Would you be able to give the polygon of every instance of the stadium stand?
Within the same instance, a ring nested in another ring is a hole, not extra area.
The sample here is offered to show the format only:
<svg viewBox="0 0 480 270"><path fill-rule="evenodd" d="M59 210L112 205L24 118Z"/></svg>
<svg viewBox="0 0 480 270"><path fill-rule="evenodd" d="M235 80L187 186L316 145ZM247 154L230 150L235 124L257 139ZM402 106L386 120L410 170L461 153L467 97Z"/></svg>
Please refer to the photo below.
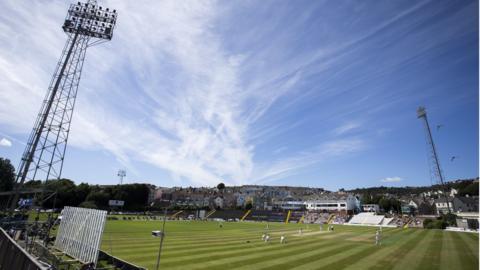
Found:
<svg viewBox="0 0 480 270"><path fill-rule="evenodd" d="M177 212L172 215L171 218L174 219L178 216L183 212L185 211L181 210Z"/></svg>
<svg viewBox="0 0 480 270"><path fill-rule="evenodd" d="M280 212L261 210L253 210L250 215L248 215L245 219L245 220L258 221L263 221L280 222L284 222L286 218L287 214L286 212Z"/></svg>
<svg viewBox="0 0 480 270"><path fill-rule="evenodd" d="M304 219L304 223L326 224L328 223L330 217L332 216L332 220L333 218L332 213L320 212L309 211L305 213ZM342 223L344 223L348 218L348 216L340 213L336 214L342 218L337 219L337 224Z"/></svg>
<svg viewBox="0 0 480 270"><path fill-rule="evenodd" d="M375 215L375 213L366 212L364 213L360 213L356 215L353 216L348 223L348 224L353 225L381 225L385 217L382 215Z"/></svg>
<svg viewBox="0 0 480 270"><path fill-rule="evenodd" d="M228 221L233 221L238 220L246 213L242 210L217 210L208 217L208 218L215 219L222 219Z"/></svg>
<svg viewBox="0 0 480 270"><path fill-rule="evenodd" d="M327 222L328 224L332 223L333 219L334 221L335 215L336 214L331 213L333 214L330 214L328 219Z"/></svg>
<svg viewBox="0 0 480 270"><path fill-rule="evenodd" d="M389 218L385 217L380 225L384 226L388 225L392 225L390 224L393 220L393 218Z"/></svg>
<svg viewBox="0 0 480 270"><path fill-rule="evenodd" d="M285 222L285 223L289 223L289 221L291 214L291 210L289 210L287 214L287 216Z"/></svg>
<svg viewBox="0 0 480 270"><path fill-rule="evenodd" d="M349 218L349 217L346 213L342 212L335 214L332 220L331 221L332 224L342 224L346 223Z"/></svg>
<svg viewBox="0 0 480 270"><path fill-rule="evenodd" d="M205 217L206 218L208 218L216 212L215 208L214 210L211 210L210 213L209 211Z"/></svg>
<svg viewBox="0 0 480 270"><path fill-rule="evenodd" d="M417 225L417 222L412 222L412 218L403 216L394 216L392 220L389 224L389 225L393 225L399 227L407 227L411 226L408 224L413 224Z"/></svg>
<svg viewBox="0 0 480 270"><path fill-rule="evenodd" d="M303 217L304 217L305 212L301 211L291 211L290 217L289 219L289 223L299 223L302 218Z"/></svg>
<svg viewBox="0 0 480 270"><path fill-rule="evenodd" d="M249 216L252 211L253 210L249 210L245 213L244 214L241 219L241 221L243 221Z"/></svg>

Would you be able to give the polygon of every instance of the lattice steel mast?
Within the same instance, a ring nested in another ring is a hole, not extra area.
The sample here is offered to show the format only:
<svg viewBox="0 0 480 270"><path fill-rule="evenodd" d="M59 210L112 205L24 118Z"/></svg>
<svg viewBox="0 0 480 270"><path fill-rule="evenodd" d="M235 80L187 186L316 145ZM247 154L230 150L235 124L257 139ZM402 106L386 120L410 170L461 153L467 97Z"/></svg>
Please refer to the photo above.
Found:
<svg viewBox="0 0 480 270"><path fill-rule="evenodd" d="M126 175L126 170L119 170L117 174L118 177L119 175L120 180L119 184L121 185L123 184L123 180Z"/></svg>
<svg viewBox="0 0 480 270"><path fill-rule="evenodd" d="M111 40L117 17L116 10L103 9L94 0L90 0L86 3L71 4L62 28L68 37L42 105L22 157L17 173L15 189L15 193L9 207L14 208L19 198L19 192L26 180L40 180L59 179L61 176L66 147L68 139L77 92L87 48L94 45Z"/></svg>
<svg viewBox="0 0 480 270"><path fill-rule="evenodd" d="M419 107L417 110L417 117L423 121L425 129L427 145L429 150L429 157L430 169L432 173L433 171L433 176L437 178L437 184L440 184L442 187L449 215L451 212L447 193L447 189L445 185L444 177L442 173L438 156L431 132L430 126L428 122L427 115L426 111L424 107Z"/></svg>

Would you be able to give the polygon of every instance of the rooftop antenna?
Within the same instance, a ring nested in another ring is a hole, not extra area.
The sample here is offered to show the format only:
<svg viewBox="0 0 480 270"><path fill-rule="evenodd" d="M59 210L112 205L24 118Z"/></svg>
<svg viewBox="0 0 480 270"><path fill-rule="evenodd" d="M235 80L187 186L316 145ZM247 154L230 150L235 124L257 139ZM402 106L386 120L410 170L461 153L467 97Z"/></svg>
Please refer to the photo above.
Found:
<svg viewBox="0 0 480 270"><path fill-rule="evenodd" d="M120 185L124 184L123 183L123 180L126 175L126 171L124 170L119 170L117 176L119 176L120 180Z"/></svg>
<svg viewBox="0 0 480 270"><path fill-rule="evenodd" d="M111 40L117 17L117 12L100 6L93 0L88 0L87 3L78 2L70 5L62 29L67 34L67 39L44 100L42 104L17 171L14 193L10 198L10 208L12 212L18 201L20 191L26 180L39 180L60 179L62 171L68 137L77 93L87 48Z"/></svg>
<svg viewBox="0 0 480 270"><path fill-rule="evenodd" d="M424 107L419 107L417 110L417 118L421 119L424 125L425 130L426 134L426 140L429 153L429 159L430 169L433 173L433 177L437 179L437 184L441 185L446 202L449 215L451 213L447 191L443 174L441 169L437 152L433 139L431 132L430 126L428 120L426 111Z"/></svg>

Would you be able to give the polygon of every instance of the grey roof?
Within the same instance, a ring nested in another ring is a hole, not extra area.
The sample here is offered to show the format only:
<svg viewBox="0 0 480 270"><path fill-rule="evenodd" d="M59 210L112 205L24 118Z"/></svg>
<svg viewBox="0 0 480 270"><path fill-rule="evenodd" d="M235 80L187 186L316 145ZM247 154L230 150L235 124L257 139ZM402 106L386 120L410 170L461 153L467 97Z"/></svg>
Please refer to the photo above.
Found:
<svg viewBox="0 0 480 270"><path fill-rule="evenodd" d="M446 202L444 197L442 197L437 199L436 198L435 203L445 203ZM452 199L447 200L451 203L453 199Z"/></svg>
<svg viewBox="0 0 480 270"><path fill-rule="evenodd" d="M456 199L460 200L462 203L467 204L478 204L478 197L456 197Z"/></svg>

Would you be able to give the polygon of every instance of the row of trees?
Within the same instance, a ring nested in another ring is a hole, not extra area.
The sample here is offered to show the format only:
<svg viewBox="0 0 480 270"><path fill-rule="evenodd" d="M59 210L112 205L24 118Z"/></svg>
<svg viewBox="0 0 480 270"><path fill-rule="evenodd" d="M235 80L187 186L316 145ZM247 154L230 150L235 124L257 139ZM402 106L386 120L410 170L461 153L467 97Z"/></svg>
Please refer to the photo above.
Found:
<svg viewBox="0 0 480 270"><path fill-rule="evenodd" d="M56 194L44 202L42 206L46 208L62 208L65 206L77 206L91 208L106 209L110 209L108 204L109 200L121 200L125 201L124 210L139 211L144 211L148 202L148 198L150 190L147 184L129 184L109 186L90 185L86 183L82 183L77 185L72 181L68 179L61 179L57 180L50 180L45 183L38 181L30 181L25 184L25 188L40 188L45 189L48 193L56 192Z"/></svg>
<svg viewBox="0 0 480 270"><path fill-rule="evenodd" d="M124 210L139 211L143 211L147 205L150 190L148 184L131 184L108 186L91 185L84 183L77 185L72 181L68 179L60 179L56 180L50 180L45 182L39 181L30 181L25 183L24 188L27 190L40 189L45 191L45 195L56 193L51 197L43 202L42 206L46 208L62 208L65 206L78 206L92 208L109 209L108 200L121 200L125 201ZM15 170L9 159L0 158L0 191L10 191L14 188L15 174ZM33 195L23 195L23 198L33 197Z"/></svg>
<svg viewBox="0 0 480 270"><path fill-rule="evenodd" d="M378 204L385 212L389 212L391 211L399 213L401 212L401 202L397 199L392 197L388 197L380 195L373 195L369 193L362 195L362 203L365 204Z"/></svg>
<svg viewBox="0 0 480 270"><path fill-rule="evenodd" d="M13 187L15 179L15 170L9 159L0 158L0 192L3 191L9 191L13 189Z"/></svg>

